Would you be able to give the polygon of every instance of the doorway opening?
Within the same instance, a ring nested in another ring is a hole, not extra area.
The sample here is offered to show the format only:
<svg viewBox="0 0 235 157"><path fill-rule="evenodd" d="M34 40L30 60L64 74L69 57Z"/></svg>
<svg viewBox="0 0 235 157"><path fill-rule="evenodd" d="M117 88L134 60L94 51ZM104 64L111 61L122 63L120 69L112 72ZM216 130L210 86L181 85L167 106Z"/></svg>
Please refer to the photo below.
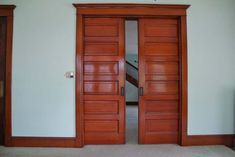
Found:
<svg viewBox="0 0 235 157"><path fill-rule="evenodd" d="M76 73L77 73L76 86L76 134L77 132L76 141L79 146L90 144L124 144L129 135L126 136L126 131L130 129L127 121L127 129L125 125L127 117L125 113L126 112L125 77L126 73L125 60L125 46L125 42L125 24L126 20L138 19L138 46L139 56L138 71L139 75L138 80L138 100L139 104L137 109L138 117L135 121L138 126L138 143L143 144L172 144L183 143L186 137L187 125L187 51L186 16L186 9L190 6L186 5L129 5L122 4L118 5L108 4L75 4L77 11ZM132 93L127 91L127 94Z"/></svg>
<svg viewBox="0 0 235 157"><path fill-rule="evenodd" d="M138 143L138 91L138 21L136 20L126 20L125 23L125 45L126 73L126 103L126 143Z"/></svg>
<svg viewBox="0 0 235 157"><path fill-rule="evenodd" d="M5 78L6 56L6 17L0 17L0 145L4 145L4 138L5 114Z"/></svg>

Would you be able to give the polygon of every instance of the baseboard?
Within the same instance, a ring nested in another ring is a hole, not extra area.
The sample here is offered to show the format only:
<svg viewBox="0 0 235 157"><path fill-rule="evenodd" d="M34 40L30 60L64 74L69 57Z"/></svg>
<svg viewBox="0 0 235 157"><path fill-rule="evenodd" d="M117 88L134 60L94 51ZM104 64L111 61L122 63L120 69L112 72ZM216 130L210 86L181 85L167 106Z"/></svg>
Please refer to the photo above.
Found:
<svg viewBox="0 0 235 157"><path fill-rule="evenodd" d="M229 147L233 147L234 145L234 140L235 135L231 134L233 135L195 135L187 136L187 137L183 139L182 145L185 146L191 146L208 145L225 145Z"/></svg>
<svg viewBox="0 0 235 157"><path fill-rule="evenodd" d="M6 146L11 147L81 147L81 146L76 144L76 139L74 138L58 138L40 137L12 137L9 144L8 142L6 145ZM224 145L230 147L234 147L235 137L235 135L193 135L183 138L182 146L191 146L210 145Z"/></svg>
<svg viewBox="0 0 235 157"><path fill-rule="evenodd" d="M130 102L126 102L126 105L137 105L138 107L138 102L132 101L128 101Z"/></svg>
<svg viewBox="0 0 235 157"><path fill-rule="evenodd" d="M40 137L12 137L10 141L10 143L6 143L6 146L13 147L81 147L78 145L76 145L76 138L60 138Z"/></svg>

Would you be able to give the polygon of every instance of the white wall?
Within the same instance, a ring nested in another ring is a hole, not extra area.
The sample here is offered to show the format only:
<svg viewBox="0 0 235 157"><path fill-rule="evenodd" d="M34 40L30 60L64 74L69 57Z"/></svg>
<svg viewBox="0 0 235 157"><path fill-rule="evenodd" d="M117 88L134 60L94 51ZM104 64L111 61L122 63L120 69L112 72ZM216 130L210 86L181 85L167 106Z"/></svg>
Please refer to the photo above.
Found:
<svg viewBox="0 0 235 157"><path fill-rule="evenodd" d="M76 0L0 0L0 4L16 4L14 27L13 70L13 88L12 107L13 135L16 136L50 136L71 137L75 135L75 123L74 80L69 80L64 77L64 72L74 70L75 42L75 10L71 3L80 2L114 2L111 0ZM188 89L189 93L188 108L188 133L192 135L195 134L230 134L235 133L235 116L234 112L235 108L235 46L234 42L235 36L235 8L235 0L158 0L159 3L166 3L191 4L192 6L188 11L188 23L189 85ZM127 2L151 3L151 0L116 0L115 2Z"/></svg>
<svg viewBox="0 0 235 157"><path fill-rule="evenodd" d="M126 51L126 55L132 55L130 54L138 55L138 23L136 19L136 21L132 20L127 21L125 23L125 30L126 34L125 36L126 48L125 46Z"/></svg>

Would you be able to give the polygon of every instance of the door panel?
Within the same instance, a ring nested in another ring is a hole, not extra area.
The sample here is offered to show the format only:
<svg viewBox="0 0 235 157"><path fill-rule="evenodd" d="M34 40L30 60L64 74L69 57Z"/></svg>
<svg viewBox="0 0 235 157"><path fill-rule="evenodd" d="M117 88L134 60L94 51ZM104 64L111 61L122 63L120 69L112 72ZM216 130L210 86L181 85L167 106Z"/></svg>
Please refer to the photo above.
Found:
<svg viewBox="0 0 235 157"><path fill-rule="evenodd" d="M118 132L118 121L116 120L99 120L93 121L87 120L85 124L85 132L102 132L100 133L107 132L114 132L114 133Z"/></svg>
<svg viewBox="0 0 235 157"><path fill-rule="evenodd" d="M87 95L117 95L118 93L118 82L109 81L105 82L100 82L102 81L96 82L88 81L90 82L84 82L84 93Z"/></svg>
<svg viewBox="0 0 235 157"><path fill-rule="evenodd" d="M139 98L139 143L178 143L179 121L179 98L180 92L179 85L179 57L178 34L178 23L177 19L140 19L139 22L139 86L144 89Z"/></svg>
<svg viewBox="0 0 235 157"><path fill-rule="evenodd" d="M161 62L163 63L159 62L146 62L146 74L160 74L158 75L165 74L169 75L174 74L172 75L177 74L178 74L178 62Z"/></svg>
<svg viewBox="0 0 235 157"><path fill-rule="evenodd" d="M160 100L162 101L146 101L146 107L145 114L158 113L178 113L179 109L178 105L178 101L173 101L167 100L169 101L165 100L166 101Z"/></svg>
<svg viewBox="0 0 235 157"><path fill-rule="evenodd" d="M85 45L85 55L94 55L92 56L98 55L96 56L102 55L100 56L109 55L118 55L118 43L108 43L102 42L98 43L90 42Z"/></svg>
<svg viewBox="0 0 235 157"><path fill-rule="evenodd" d="M118 26L116 24L106 25L106 24L104 25L100 23L101 24L96 23L96 21L95 20L91 20L86 22L90 24L88 25L86 25L85 32L85 36L90 37L88 36L93 37L107 37L116 36L114 37L118 36ZM107 22L108 24L108 21Z"/></svg>
<svg viewBox="0 0 235 157"><path fill-rule="evenodd" d="M163 120L147 120L146 126L146 128L147 126L146 131L150 133L155 132L170 133L174 133L178 131L178 124L177 120L165 119Z"/></svg>
<svg viewBox="0 0 235 157"><path fill-rule="evenodd" d="M120 144L125 142L125 121L125 98L121 94L121 88L125 86L124 82L125 78L124 63L124 20L120 18L85 18L84 33L83 79L84 109L84 136L85 144Z"/></svg>
<svg viewBox="0 0 235 157"><path fill-rule="evenodd" d="M93 115L91 114L108 114L106 115L113 114L118 114L118 101L86 101L84 105L85 108L84 109L85 114L89 115L89 114Z"/></svg>
<svg viewBox="0 0 235 157"><path fill-rule="evenodd" d="M92 76L92 74L97 73L97 75L114 75L118 74L118 62L86 62L86 64L84 66L84 73L88 75L89 75L89 72Z"/></svg>
<svg viewBox="0 0 235 157"><path fill-rule="evenodd" d="M168 37L177 36L177 28L173 26L169 25L165 26L158 25L160 26L156 26L152 25L154 26L149 25L151 26L147 27L145 31L146 31L145 35L149 37Z"/></svg>
<svg viewBox="0 0 235 157"><path fill-rule="evenodd" d="M178 94L178 82L166 81L168 82L164 81L146 81L145 84L145 93L148 95L165 94L165 95L170 94Z"/></svg>
<svg viewBox="0 0 235 157"><path fill-rule="evenodd" d="M158 43L150 43L146 42L145 45L145 50L144 50L146 55L164 55L162 56L167 55L178 55L178 44L176 43L164 43L168 41L165 40L164 42L158 41ZM147 36L146 38L148 38Z"/></svg>

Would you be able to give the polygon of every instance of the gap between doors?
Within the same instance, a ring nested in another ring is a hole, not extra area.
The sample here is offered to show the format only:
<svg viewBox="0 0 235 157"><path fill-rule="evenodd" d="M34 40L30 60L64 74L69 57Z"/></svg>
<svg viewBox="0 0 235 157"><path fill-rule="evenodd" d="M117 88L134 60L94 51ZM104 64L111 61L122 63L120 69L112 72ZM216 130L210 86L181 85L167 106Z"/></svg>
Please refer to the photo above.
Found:
<svg viewBox="0 0 235 157"><path fill-rule="evenodd" d="M138 88L139 90L138 84L139 86L138 75L139 75L138 68L138 20L125 20L125 58L126 64L125 68L126 74L125 90L126 104L126 120L125 118L126 124L126 143L138 143L138 108L139 102L138 104L139 95Z"/></svg>

